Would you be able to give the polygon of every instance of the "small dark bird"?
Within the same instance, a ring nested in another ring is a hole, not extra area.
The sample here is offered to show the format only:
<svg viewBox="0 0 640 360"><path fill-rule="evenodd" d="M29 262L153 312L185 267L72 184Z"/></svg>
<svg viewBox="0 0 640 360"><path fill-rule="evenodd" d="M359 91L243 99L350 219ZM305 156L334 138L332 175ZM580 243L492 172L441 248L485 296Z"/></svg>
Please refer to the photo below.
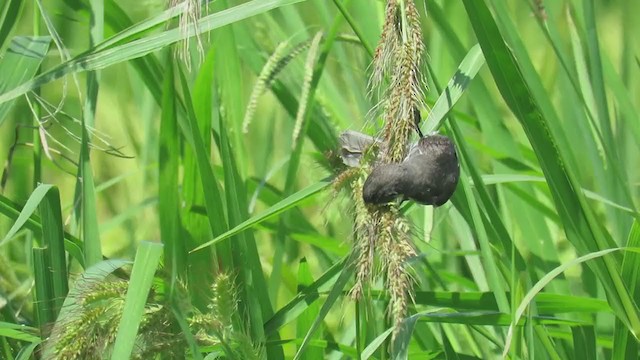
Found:
<svg viewBox="0 0 640 360"><path fill-rule="evenodd" d="M339 139L341 147L340 150L340 155L344 164L350 167L355 167L359 166L363 153L367 151L372 146L376 145L380 141L370 136L359 132L348 130L341 134Z"/></svg>
<svg viewBox="0 0 640 360"><path fill-rule="evenodd" d="M440 206L447 202L454 192L458 182L460 173L458 160L454 144L448 137L440 135L429 135L420 139L413 147L402 163L396 163L380 165L375 168L364 183L363 198L365 202L373 204L382 204L390 202L400 197L402 201L410 199L422 204Z"/></svg>

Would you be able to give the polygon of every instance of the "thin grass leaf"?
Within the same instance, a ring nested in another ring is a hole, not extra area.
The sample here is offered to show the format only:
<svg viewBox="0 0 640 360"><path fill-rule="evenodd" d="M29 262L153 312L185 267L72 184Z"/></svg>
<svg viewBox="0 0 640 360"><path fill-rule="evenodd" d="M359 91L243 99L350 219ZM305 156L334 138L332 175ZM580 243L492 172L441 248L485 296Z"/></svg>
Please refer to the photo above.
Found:
<svg viewBox="0 0 640 360"><path fill-rule="evenodd" d="M530 175L510 174L489 174L481 176L485 185L494 184L501 184L519 182L538 182L542 183L547 181L544 177ZM631 208L615 202L599 194L581 187L582 193L588 198L600 202L604 204L637 216L640 214L637 211Z"/></svg>
<svg viewBox="0 0 640 360"><path fill-rule="evenodd" d="M191 249L203 243L218 231L221 232L227 229L226 207L223 202L220 182L214 175L210 165L211 151L212 114L213 102L212 90L216 57L215 48L211 48L207 54L202 68L196 77L192 95L181 70L179 77L185 99L184 104L184 114L178 114L177 118L182 136L186 142L182 155L182 167L184 171L182 178L181 214L182 224L187 240L184 245L186 249ZM232 258L230 247L224 244L215 249L216 255L221 263L212 265L211 251L187 255L189 289L194 306L205 307L209 301L209 289L212 282L213 270L217 267L225 268ZM207 218L193 212L193 206L205 204Z"/></svg>
<svg viewBox="0 0 640 360"><path fill-rule="evenodd" d="M311 304L319 298L319 292L321 288L335 284L335 279L338 274L343 272L348 257L345 257L330 268L312 284L296 294L295 298L280 309L264 324L266 336L270 336L288 323L294 320Z"/></svg>
<svg viewBox="0 0 640 360"><path fill-rule="evenodd" d="M84 266L84 257L82 247L82 243L75 237L65 231L65 250L82 266ZM0 213L12 220L17 220L24 209L24 206L22 209L16 204L0 194ZM38 234L41 234L42 228L39 217L35 214L33 214L25 220L24 219L23 225L25 228ZM3 242L0 242L0 246L7 243Z"/></svg>
<svg viewBox="0 0 640 360"><path fill-rule="evenodd" d="M353 274L354 270L353 266L354 260L354 255L352 254L345 262L340 275L333 286L313 323L307 332L302 342L298 348L294 357L294 360L298 360L304 353L310 341L320 326L322 322L341 294L348 281Z"/></svg>
<svg viewBox="0 0 640 360"><path fill-rule="evenodd" d="M638 342L628 330L622 326L619 320L615 320L617 325L614 329L614 334L613 341L614 345L612 358L620 359L625 358L632 358L638 354ZM622 276L629 285L629 289L636 302L640 301L640 254L632 251L626 251L624 255L622 267ZM635 219L629 234L626 245L629 248L640 248L640 223Z"/></svg>
<svg viewBox="0 0 640 360"><path fill-rule="evenodd" d="M190 329L185 316L180 308L176 302L172 302L171 307L172 312L174 316L191 351L191 357L196 360L202 360L203 358L199 347L195 338Z"/></svg>
<svg viewBox="0 0 640 360"><path fill-rule="evenodd" d="M463 292L439 292L417 291L415 295L415 303L421 305L444 307L459 310L499 311L494 295L490 292L475 292L471 291ZM560 294L550 293L539 293L536 299L536 307L539 314L553 314L579 312L591 313L602 312L611 312L612 310L604 300ZM374 297L384 298L383 294L374 293ZM511 302L511 294L507 293L510 304Z"/></svg>
<svg viewBox="0 0 640 360"><path fill-rule="evenodd" d="M20 0L8 0L0 10L0 49L2 49L5 42L20 17L19 15L21 12L22 6L24 2Z"/></svg>
<svg viewBox="0 0 640 360"><path fill-rule="evenodd" d="M571 157L565 146L559 146L557 131L545 116L553 112L545 107L544 115L538 103L543 95L534 97L525 78L523 70L519 68L515 57L505 42L484 2L464 0L464 4L486 58L487 62L501 93L507 104L517 117L534 149L550 187L556 207L562 220L565 232L569 240L576 248L579 254L583 254L612 247L614 243L594 217L583 196L574 174L573 161L566 160ZM635 334L640 334L640 319L636 304L630 296L619 273L617 258L613 256L601 258L590 264L604 287L611 305L615 312ZM526 69L527 80L537 79L536 74Z"/></svg>
<svg viewBox="0 0 640 360"><path fill-rule="evenodd" d="M372 358L375 353L387 340L393 331L393 328L389 328L379 335L371 342L367 346L361 353L361 359L367 359Z"/></svg>
<svg viewBox="0 0 640 360"><path fill-rule="evenodd" d="M20 212L15 222L0 243L1 246L15 235L28 221L32 221L32 226L35 227L35 222L31 217L37 209L43 199L47 194L49 190L53 188L53 185L47 184L42 184L34 190ZM41 231L41 224L39 224L40 229Z"/></svg>
<svg viewBox="0 0 640 360"><path fill-rule="evenodd" d="M431 109L425 122L421 127L424 134L430 133L440 128L446 117L446 116L456 103L462 96L469 85L485 62L480 45L475 45L469 51L460 64L456 72L438 98L436 102Z"/></svg>
<svg viewBox="0 0 640 360"><path fill-rule="evenodd" d="M588 254L572 260L557 267L543 277L529 290L520 303L514 314L513 321L509 327L509 331L505 343L505 348L503 353L503 357L506 357L510 347L512 339L514 326L520 321L524 312L539 292L554 279L572 266L580 264L590 260L604 256L613 252L623 250L622 248L613 248ZM628 251L636 251L640 252L640 249L633 249L627 248Z"/></svg>
<svg viewBox="0 0 640 360"><path fill-rule="evenodd" d="M174 75L172 62L173 54L167 50L166 56L162 106L162 114L160 124L158 163L159 167L158 212L160 223L160 234L161 240L164 245L164 255L165 263L171 274L170 279L170 289L174 289L176 281L180 278L184 279L187 272L187 256L185 244L180 235L181 231L181 226L179 196L179 164L180 150L179 133L176 106L176 97L174 83Z"/></svg>
<svg viewBox="0 0 640 360"><path fill-rule="evenodd" d="M304 201L315 195L331 185L331 181L321 181L295 193L279 202L263 212L244 221L228 231L190 251L191 252L195 252L215 244L250 228L283 212L300 205Z"/></svg>
<svg viewBox="0 0 640 360"><path fill-rule="evenodd" d="M14 339L38 344L41 340L40 337L36 335L39 330L25 325L21 325L5 322L0 322L0 336Z"/></svg>
<svg viewBox="0 0 640 360"><path fill-rule="evenodd" d="M248 315L249 333L253 341L264 342L265 337L263 325L264 319L272 316L273 310L267 290L267 285L262 270L262 266L255 240L251 232L237 234L235 241L231 241L231 245L234 266L241 280L240 299L240 312ZM240 142L232 149L230 136L231 130L235 128L234 133L240 133L241 129L237 127L242 121L242 106L237 102L241 95L240 88L234 87L222 92L220 96L220 106L230 110L217 116L219 123L219 139L218 144L223 165L226 203L229 225L230 227L241 223L248 215L245 183L241 176L237 159L241 157ZM239 82L240 76L237 64L226 64L227 70L225 75L220 74L218 82ZM284 355L281 348L275 347L267 347L267 357L275 359L283 359ZM222 44L221 51L228 51L235 52L235 44L232 37Z"/></svg>
<svg viewBox="0 0 640 360"><path fill-rule="evenodd" d="M20 36L12 39L5 53L0 59L0 93L3 93L16 86L27 81L31 80L38 70L50 47L51 38L47 36L29 37L31 36ZM15 101L0 102L0 125L2 125L13 105ZM20 1L11 1L7 8L11 13L18 11L16 3L20 3ZM3 39L0 32L0 46ZM11 24L7 20L6 24Z"/></svg>
<svg viewBox="0 0 640 360"><path fill-rule="evenodd" d="M203 187L206 208L212 234L222 234L227 226L227 221L225 217L222 196L220 189L209 162L209 155L203 138L200 132L200 127L193 109L193 102L190 96L190 92L183 72L179 71L182 88L184 92L186 106L188 115L186 124L182 124L181 129L184 133L183 135L192 139L191 145L196 157L200 180ZM201 244L199 248L204 247Z"/></svg>
<svg viewBox="0 0 640 360"><path fill-rule="evenodd" d="M472 193L466 175L463 171L460 178L460 185L464 190L471 217L470 226L476 229L474 230L480 244L480 248L489 286L494 290L494 295L498 304L500 311L507 313L509 310L509 305L505 293L505 281L500 274L497 265L497 261L494 256L492 247L489 241L487 230L480 213L480 207ZM463 169L470 167L464 158L461 159Z"/></svg>
<svg viewBox="0 0 640 360"><path fill-rule="evenodd" d="M97 217L97 209L95 189L92 166L91 167L89 144L90 140L84 119L82 125L82 134L81 147L80 166L78 170L78 175L76 179L76 199L79 199L79 209L82 228L82 238L84 246L84 261L86 266L90 266L97 263L102 260L102 254L99 229Z"/></svg>
<svg viewBox="0 0 640 360"><path fill-rule="evenodd" d="M88 71L86 82L87 92L83 109L83 115L81 121L81 145L76 183L76 195L73 202L80 205L76 210L76 219L80 219L82 230L82 238L85 250L85 262L88 267L102 261L102 250L97 215L97 209L95 188L92 165L90 159L90 145L92 141L88 129L94 127L99 87L99 73L95 71ZM103 40L104 9L102 0L90 0L90 46L94 46Z"/></svg>
<svg viewBox="0 0 640 360"><path fill-rule="evenodd" d="M312 327L313 321L317 318L320 308L319 303L316 302L309 304L308 308L299 316L296 322L296 337L303 338L308 330ZM298 272L298 287L299 291L304 291L308 286L312 285L314 281L307 261L303 258L299 263ZM306 360L323 359L323 350L316 347L311 347L302 355L301 359ZM311 339L312 340L322 340L322 329L319 329Z"/></svg>
<svg viewBox="0 0 640 360"><path fill-rule="evenodd" d="M112 360L124 359L129 358L135 345L138 330L152 282L164 247L160 243L142 242L138 248L132 271L126 296L121 320L118 329L111 357Z"/></svg>
<svg viewBox="0 0 640 360"><path fill-rule="evenodd" d="M448 360L460 360L460 358L453 348L451 342L449 338L445 333L445 332L442 327L441 334L443 345L445 357ZM403 359L407 359L407 355L405 353L405 357ZM396 359L401 359L401 357L396 357Z"/></svg>
<svg viewBox="0 0 640 360"><path fill-rule="evenodd" d="M28 360L32 358L32 355L39 343L32 343L22 348L16 357L16 360Z"/></svg>
<svg viewBox="0 0 640 360"><path fill-rule="evenodd" d="M172 29L166 31L95 52L86 52L40 75L35 79L24 82L10 90L5 89L0 95L0 104L7 102L33 89L55 80L67 74L88 71L103 69L112 65L141 57L184 39L186 35L179 29ZM245 19L279 7L300 2L305 0L254 0L201 18L194 27L190 27L186 36L190 37Z"/></svg>

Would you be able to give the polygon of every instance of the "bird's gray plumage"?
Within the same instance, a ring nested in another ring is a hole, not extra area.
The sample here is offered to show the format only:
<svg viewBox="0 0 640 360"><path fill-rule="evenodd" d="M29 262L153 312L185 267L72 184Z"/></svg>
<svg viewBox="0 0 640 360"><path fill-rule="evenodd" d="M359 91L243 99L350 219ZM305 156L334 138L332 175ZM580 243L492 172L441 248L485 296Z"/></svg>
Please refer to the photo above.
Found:
<svg viewBox="0 0 640 360"><path fill-rule="evenodd" d="M454 144L448 137L440 135L430 135L420 139L417 144L412 147L402 163L383 164L375 167L365 182L363 192L363 198L367 203L382 204L393 201L399 197L412 200L422 204L440 206L447 202L455 190L460 174L457 156Z"/></svg>

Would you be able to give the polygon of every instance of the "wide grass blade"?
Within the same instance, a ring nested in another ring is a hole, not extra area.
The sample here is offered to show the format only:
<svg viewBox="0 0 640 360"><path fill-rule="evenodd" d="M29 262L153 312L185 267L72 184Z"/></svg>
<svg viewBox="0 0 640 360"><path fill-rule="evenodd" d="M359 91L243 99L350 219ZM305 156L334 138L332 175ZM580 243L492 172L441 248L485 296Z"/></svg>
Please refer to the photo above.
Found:
<svg viewBox="0 0 640 360"><path fill-rule="evenodd" d="M574 245L580 255L609 248L615 245L604 229L596 220L579 189L572 161L567 160L570 156L566 147L558 145L556 130L549 124L528 84L527 79L537 75L524 72L519 66L514 55L507 46L491 14L483 1L464 0L464 4L477 37L485 55L489 67L503 98L520 122L536 154L551 190L554 202L560 216L569 241ZM619 273L619 266L615 256L607 256L590 263L604 287L612 307L616 313L635 334L640 334L640 319L636 304L630 296Z"/></svg>
<svg viewBox="0 0 640 360"><path fill-rule="evenodd" d="M154 276L164 247L160 243L142 242L138 248L132 271L126 296L121 320L118 329L111 357L112 360L125 359L129 358L135 345L137 334Z"/></svg>
<svg viewBox="0 0 640 360"><path fill-rule="evenodd" d="M38 324L40 328L40 335L44 340L49 334L48 324L55 322L54 305L53 286L49 272L50 266L48 253L46 248L38 247L32 248L33 258L35 290L34 296L35 300L35 308Z"/></svg>
<svg viewBox="0 0 640 360"><path fill-rule="evenodd" d="M0 322L0 337L5 337L27 342L38 343L41 341L40 337L36 335L39 329L34 328L24 325L15 324L6 322Z"/></svg>
<svg viewBox="0 0 640 360"><path fill-rule="evenodd" d="M296 336L302 339L305 335L307 330L311 328L313 322L319 313L320 307L319 303L313 302L307 306L309 307L298 317L296 324ZM298 275L298 288L300 292L305 290L308 286L312 285L314 281L307 262L304 258L299 262ZM301 359L304 360L323 359L323 353L322 349L315 347L311 347L302 355ZM315 335L311 336L311 340L322 340L322 329L318 329Z"/></svg>
<svg viewBox="0 0 640 360"><path fill-rule="evenodd" d="M162 113L160 125L158 161L159 165L158 212L160 223L160 232L161 240L164 245L164 252L165 265L170 273L170 289L173 290L179 278L185 279L187 271L187 257L185 243L180 235L181 231L179 188L179 175L180 141L176 105L176 96L174 84L174 75L172 62L173 54L167 50L166 55L162 105Z"/></svg>
<svg viewBox="0 0 640 360"><path fill-rule="evenodd" d="M5 42L15 25L19 18L24 1L20 0L8 0L0 9L0 50L2 49Z"/></svg>
<svg viewBox="0 0 640 360"><path fill-rule="evenodd" d="M304 353L316 331L319 329L322 322L341 294L347 283L353 274L354 270L353 265L354 261L354 257L352 253L347 259L336 282L333 286L326 299L317 316L308 330L302 342L298 348L294 357L294 360L299 360Z"/></svg>
<svg viewBox="0 0 640 360"><path fill-rule="evenodd" d="M18 36L12 40L3 56L0 56L0 93L3 93L16 86L27 81L31 80L38 70L50 47L51 38L47 36L29 37L31 36ZM14 103L14 101L0 102L0 126L4 121L9 111ZM11 7L17 1L12 1ZM2 39L0 38L0 46Z"/></svg>
<svg viewBox="0 0 640 360"><path fill-rule="evenodd" d="M42 199L35 201L27 207L27 206L21 208L16 204L0 194L0 213L12 220L16 221L12 227L14 234L23 226L27 229L36 233L37 234L41 234L42 230L42 226L40 217L33 213L33 212L38 204ZM82 266L84 266L84 258L82 244L79 239L66 232L64 234L66 251ZM0 247L8 243L11 238L10 236L6 236L4 240L0 242ZM23 212L31 214L28 216L22 216ZM39 192L38 197L44 196ZM18 227L18 222L22 223Z"/></svg>
<svg viewBox="0 0 640 360"><path fill-rule="evenodd" d="M31 217L37 209L47 194L53 187L53 185L47 184L42 184L35 189L20 212L15 222L9 231L0 242L0 246L1 246L15 235L27 222L31 222L32 227L36 227L35 221Z"/></svg>
<svg viewBox="0 0 640 360"><path fill-rule="evenodd" d="M593 326L576 326L571 328L572 333L573 337L574 351L574 359L596 360L598 357L596 351L596 339L595 330Z"/></svg>
<svg viewBox="0 0 640 360"><path fill-rule="evenodd" d="M463 94L485 62L480 46L477 45L471 48L460 64L456 72L438 98L436 102L431 109L425 122L421 127L424 134L430 133L440 128L446 116Z"/></svg>
<svg viewBox="0 0 640 360"><path fill-rule="evenodd" d="M52 312L55 318L62 307L65 298L68 292L68 277L66 256L64 246L64 235L63 222L60 203L60 196L57 187L51 187L46 194L39 206L40 214L42 221L42 237L41 242L46 252L46 256L49 258L48 263L50 267L48 277L51 283L52 297L51 302L53 306Z"/></svg>

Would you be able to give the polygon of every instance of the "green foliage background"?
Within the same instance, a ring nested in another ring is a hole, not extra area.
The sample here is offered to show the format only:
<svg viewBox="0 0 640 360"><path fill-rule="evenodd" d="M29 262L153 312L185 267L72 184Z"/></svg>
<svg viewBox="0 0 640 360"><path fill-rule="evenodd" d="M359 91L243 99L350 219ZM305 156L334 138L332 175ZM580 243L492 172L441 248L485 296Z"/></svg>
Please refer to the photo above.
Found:
<svg viewBox="0 0 640 360"><path fill-rule="evenodd" d="M338 147L337 136L346 129L376 134L380 121L369 111L376 105L367 92L371 55L383 24L384 1L352 0L217 0L201 13L199 37L191 37L187 65L176 50L183 46L178 9L166 11L164 1L57 0L0 2L0 159L7 160L6 185L0 198L0 359L28 359L45 338L75 280L90 266L105 273L123 265L130 282L114 346L104 356L126 358L141 341L132 335L142 321L149 287L163 294L184 334L184 353L191 358L235 356L225 345L203 346L189 333L176 289L185 287L189 306L204 311L211 302L213 281L220 273L234 274L237 284L238 309L232 328L247 335L269 358L638 358L640 312L638 308L639 228L636 204L639 183L640 26L633 16L640 11L640 2L606 0L536 1L544 7L521 0L415 1L421 11L429 67L424 69L429 85L426 102L434 107L423 128L438 129L455 139L461 159L462 177L452 201L438 209L410 205L404 208L414 227L414 243L421 256L411 264L416 276L413 315L393 345L385 314L386 293L379 283L368 298L355 304L348 297L352 208L345 195L333 196L324 154ZM313 70L305 66L305 52L282 70L273 85L260 99L248 133L242 131L243 116L257 77L268 58L283 40L292 48L325 32ZM302 102L304 111L303 135L293 142L294 120ZM305 73L312 75L310 99L300 99ZM135 260L132 268L120 263L112 267L102 257Z"/></svg>

